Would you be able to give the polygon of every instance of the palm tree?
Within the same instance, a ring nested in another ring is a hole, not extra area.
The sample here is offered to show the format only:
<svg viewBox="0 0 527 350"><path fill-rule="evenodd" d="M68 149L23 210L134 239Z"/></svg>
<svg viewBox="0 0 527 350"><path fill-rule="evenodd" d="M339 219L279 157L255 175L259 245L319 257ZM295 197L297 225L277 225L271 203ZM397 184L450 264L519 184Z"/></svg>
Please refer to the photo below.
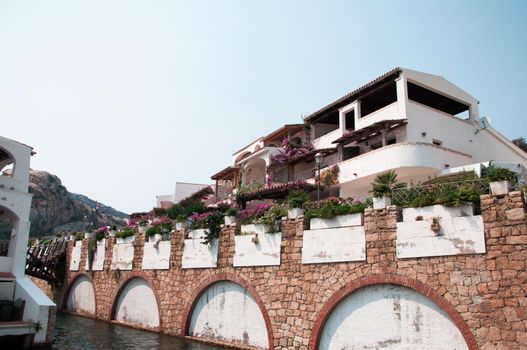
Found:
<svg viewBox="0 0 527 350"><path fill-rule="evenodd" d="M401 188L405 186L405 184L397 182L397 174L393 169L385 173L377 175L377 176L372 184L373 188L372 190L373 196L378 198L386 196L386 197L390 197L393 190Z"/></svg>

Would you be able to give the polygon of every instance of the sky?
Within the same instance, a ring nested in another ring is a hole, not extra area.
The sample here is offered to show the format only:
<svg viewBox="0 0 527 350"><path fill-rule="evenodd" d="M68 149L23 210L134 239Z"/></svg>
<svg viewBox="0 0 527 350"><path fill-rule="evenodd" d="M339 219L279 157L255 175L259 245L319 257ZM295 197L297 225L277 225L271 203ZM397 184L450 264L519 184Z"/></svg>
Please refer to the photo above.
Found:
<svg viewBox="0 0 527 350"><path fill-rule="evenodd" d="M59 176L69 191L83 194L125 212L148 210L154 206L156 195L173 193L176 181L210 183L210 176L230 164L232 152L287 123L300 123L301 118L395 67L403 67L444 76L480 101L480 115L491 117L494 128L510 139L527 135L524 104L527 99L527 1L163 1L50 1L0 1L0 135L32 145L37 153L32 159L32 168L51 172Z"/></svg>

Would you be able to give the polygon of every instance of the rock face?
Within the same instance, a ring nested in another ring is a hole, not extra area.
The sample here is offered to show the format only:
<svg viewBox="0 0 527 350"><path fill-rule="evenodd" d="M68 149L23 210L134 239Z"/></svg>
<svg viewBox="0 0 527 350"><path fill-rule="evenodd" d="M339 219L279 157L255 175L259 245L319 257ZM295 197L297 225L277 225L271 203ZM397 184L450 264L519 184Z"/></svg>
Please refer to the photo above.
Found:
<svg viewBox="0 0 527 350"><path fill-rule="evenodd" d="M99 210L95 210L96 202L83 195L72 194L62 185L61 181L57 176L44 171L31 170L29 190L33 195L30 217L31 225L31 236L38 236L45 235L51 233L80 231L93 226L98 227L108 225L124 225L127 214L119 212L112 208L100 204Z"/></svg>

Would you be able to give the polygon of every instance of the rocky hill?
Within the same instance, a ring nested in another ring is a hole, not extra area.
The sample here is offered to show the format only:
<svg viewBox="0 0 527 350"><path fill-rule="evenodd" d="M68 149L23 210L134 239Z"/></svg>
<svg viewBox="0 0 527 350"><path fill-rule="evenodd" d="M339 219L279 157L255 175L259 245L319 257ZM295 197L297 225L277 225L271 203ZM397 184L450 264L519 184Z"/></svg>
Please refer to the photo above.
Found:
<svg viewBox="0 0 527 350"><path fill-rule="evenodd" d="M31 170L30 175L30 184L29 189L33 196L30 218L31 224L31 236L39 236L61 232L73 232L83 230L93 225L97 227L108 225L125 225L124 219L129 216L110 207L100 204L97 211L96 206L97 202L85 196L68 192L65 186L62 185L61 181L57 176L44 171Z"/></svg>

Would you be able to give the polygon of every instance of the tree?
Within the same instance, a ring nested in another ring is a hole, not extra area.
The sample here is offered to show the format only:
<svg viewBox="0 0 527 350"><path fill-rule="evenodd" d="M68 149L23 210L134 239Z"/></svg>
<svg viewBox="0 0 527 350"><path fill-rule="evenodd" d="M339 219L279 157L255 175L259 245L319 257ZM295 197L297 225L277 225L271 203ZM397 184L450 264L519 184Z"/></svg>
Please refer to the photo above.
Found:
<svg viewBox="0 0 527 350"><path fill-rule="evenodd" d="M518 137L520 138L513 139L512 142L521 149L525 152L527 152L527 140L523 137Z"/></svg>

